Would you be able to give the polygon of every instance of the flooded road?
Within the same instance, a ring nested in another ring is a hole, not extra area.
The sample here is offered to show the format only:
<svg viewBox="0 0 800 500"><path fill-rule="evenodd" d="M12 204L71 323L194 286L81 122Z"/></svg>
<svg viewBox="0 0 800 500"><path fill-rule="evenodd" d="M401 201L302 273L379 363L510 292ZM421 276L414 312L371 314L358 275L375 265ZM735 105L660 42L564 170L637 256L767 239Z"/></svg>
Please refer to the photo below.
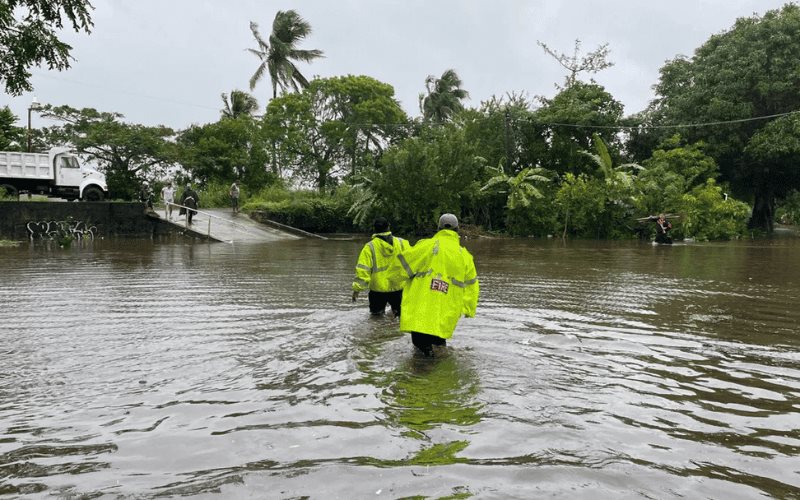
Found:
<svg viewBox="0 0 800 500"><path fill-rule="evenodd" d="M418 358L394 318L369 319L365 297L349 302L353 268L363 241L293 241L245 245L98 241L64 250L43 245L0 248L0 496L142 498L191 495L226 498L441 498L749 498L800 497L800 239L784 240L656 247L640 243L485 240L465 242L474 255L482 288L477 318L461 320L445 358Z"/></svg>

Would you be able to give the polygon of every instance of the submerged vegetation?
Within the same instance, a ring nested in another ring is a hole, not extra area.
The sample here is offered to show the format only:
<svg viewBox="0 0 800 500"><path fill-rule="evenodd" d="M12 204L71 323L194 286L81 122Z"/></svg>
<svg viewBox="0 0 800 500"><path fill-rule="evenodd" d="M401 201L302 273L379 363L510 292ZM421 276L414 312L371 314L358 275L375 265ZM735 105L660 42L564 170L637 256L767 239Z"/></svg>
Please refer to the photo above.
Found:
<svg viewBox="0 0 800 500"><path fill-rule="evenodd" d="M224 95L219 121L178 130L125 123L119 113L49 106L42 112L63 124L34 132L34 144L43 150L54 144L69 144L104 168L114 198L134 198L146 181L156 195L167 180L199 187L202 206L227 206L229 185L235 180L240 183L243 210L267 212L275 220L313 231L367 229L375 215L387 216L397 232L424 233L441 212L455 212L465 224L489 231L521 236L619 239L652 236L655 228L638 220L662 212L675 214L673 234L677 238L729 239L772 230L774 222L797 223L800 218L800 114L800 87L795 79L800 67L800 7L789 3L781 9L738 20L728 31L712 35L691 57L679 56L663 65L654 100L640 113L625 117L622 104L599 83L581 78L612 66L607 43L583 55L578 41L571 57L538 43L568 73L554 95L531 98L522 93L511 93L467 107L467 87L454 68L420 80L419 117L409 117L397 101L392 85L361 74L306 80L296 63L312 63L324 53L298 47L312 32L310 24L294 11L277 12L269 38L263 38L256 23L251 24L259 64L249 83L251 92L265 79L271 80L267 106L260 107L255 96L236 89ZM6 107L0 114L0 134L5 148L20 148L23 135Z"/></svg>

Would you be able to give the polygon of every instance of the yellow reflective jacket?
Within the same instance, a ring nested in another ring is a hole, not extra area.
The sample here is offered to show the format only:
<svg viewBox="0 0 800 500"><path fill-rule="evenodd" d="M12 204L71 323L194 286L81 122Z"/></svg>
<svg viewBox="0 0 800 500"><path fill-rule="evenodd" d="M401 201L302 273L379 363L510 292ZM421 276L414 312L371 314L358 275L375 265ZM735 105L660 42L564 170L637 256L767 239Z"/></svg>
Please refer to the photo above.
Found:
<svg viewBox="0 0 800 500"><path fill-rule="evenodd" d="M445 229L436 233L432 238L420 240L410 249L399 255L389 270L393 280L403 278L408 280L404 289L401 307L400 331L425 333L447 339L451 337L458 321L462 314L468 317L475 317L479 293L479 284L473 258L469 251L460 245L460 236L454 231Z"/></svg>
<svg viewBox="0 0 800 500"><path fill-rule="evenodd" d="M384 292L396 291L402 289L404 283L402 279L390 280L387 272L390 263L398 255L410 247L407 241L392 235L392 245L387 242L379 236L391 236L391 232L373 234L372 238L362 249L355 270L356 277L352 285L353 291L360 292L368 289L373 291Z"/></svg>

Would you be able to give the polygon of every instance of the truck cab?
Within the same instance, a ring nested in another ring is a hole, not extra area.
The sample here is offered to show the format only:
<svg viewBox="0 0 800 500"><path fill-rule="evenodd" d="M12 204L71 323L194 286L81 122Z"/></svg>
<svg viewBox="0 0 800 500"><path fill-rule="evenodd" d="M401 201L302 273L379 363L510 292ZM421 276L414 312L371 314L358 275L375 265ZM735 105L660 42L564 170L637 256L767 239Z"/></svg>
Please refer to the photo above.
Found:
<svg viewBox="0 0 800 500"><path fill-rule="evenodd" d="M55 171L55 184L54 188L58 195L67 199L80 199L88 201L100 201L104 199L107 188L105 176L90 166L81 164L78 157L66 149L53 148L50 152Z"/></svg>

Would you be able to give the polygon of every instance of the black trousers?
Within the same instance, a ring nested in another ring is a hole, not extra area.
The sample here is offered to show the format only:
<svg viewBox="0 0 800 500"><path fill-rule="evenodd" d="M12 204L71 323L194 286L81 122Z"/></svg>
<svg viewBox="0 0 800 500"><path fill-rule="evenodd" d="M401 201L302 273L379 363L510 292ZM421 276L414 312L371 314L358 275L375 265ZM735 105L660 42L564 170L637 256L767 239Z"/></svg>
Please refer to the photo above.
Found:
<svg viewBox="0 0 800 500"><path fill-rule="evenodd" d="M657 233L655 240L656 243L663 244L672 244L673 242L672 238L665 233Z"/></svg>
<svg viewBox="0 0 800 500"><path fill-rule="evenodd" d="M394 312L395 316L399 317L401 312L402 290L391 292L379 292L370 290L368 294L369 306L370 312L373 314L383 314L387 303L391 306L392 311Z"/></svg>
<svg viewBox="0 0 800 500"><path fill-rule="evenodd" d="M439 346L446 346L446 340L440 337L432 335L416 332L411 332L413 345L418 349L426 356L433 356L433 350L432 346L436 345Z"/></svg>

